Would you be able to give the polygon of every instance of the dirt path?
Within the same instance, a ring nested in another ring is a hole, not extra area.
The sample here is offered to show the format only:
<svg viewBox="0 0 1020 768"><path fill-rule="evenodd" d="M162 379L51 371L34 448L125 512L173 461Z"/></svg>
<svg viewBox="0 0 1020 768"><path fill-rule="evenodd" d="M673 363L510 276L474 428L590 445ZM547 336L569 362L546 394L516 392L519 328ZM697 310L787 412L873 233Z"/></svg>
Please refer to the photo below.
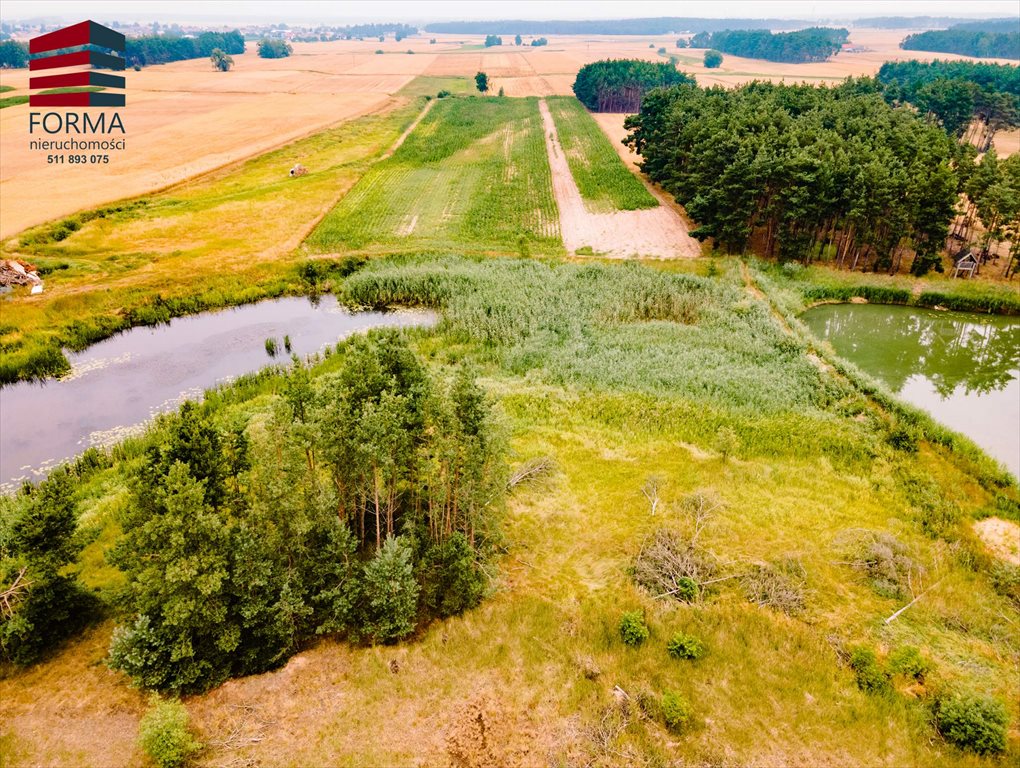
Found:
<svg viewBox="0 0 1020 768"><path fill-rule="evenodd" d="M419 114L391 146L379 159L379 161L385 160L392 156L427 114L436 102L434 99L428 101L425 106Z"/></svg>
<svg viewBox="0 0 1020 768"><path fill-rule="evenodd" d="M552 172L554 194L559 208L561 231L565 247L571 254L586 246L598 255L619 258L646 256L661 258L686 258L700 256L701 245L689 235L686 223L674 208L664 205L651 209L605 213L591 213L585 207L557 137L555 126L545 99L539 101L546 141L547 151Z"/></svg>

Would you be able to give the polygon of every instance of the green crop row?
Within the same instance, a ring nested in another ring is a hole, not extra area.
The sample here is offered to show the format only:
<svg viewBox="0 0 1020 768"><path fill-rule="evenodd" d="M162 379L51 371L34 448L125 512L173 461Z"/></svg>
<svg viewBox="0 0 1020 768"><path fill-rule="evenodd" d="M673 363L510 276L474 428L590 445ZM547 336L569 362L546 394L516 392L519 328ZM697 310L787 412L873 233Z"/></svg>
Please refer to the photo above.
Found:
<svg viewBox="0 0 1020 768"><path fill-rule="evenodd" d="M609 140L580 102L572 97L550 97L547 101L572 175L584 200L595 210L632 210L657 207L659 203L632 172L626 167Z"/></svg>
<svg viewBox="0 0 1020 768"><path fill-rule="evenodd" d="M369 251L378 246L391 251L455 248L474 252L555 253L561 250L556 206L536 99L460 98L439 100L393 156L375 165L307 238L308 247L321 252Z"/></svg>

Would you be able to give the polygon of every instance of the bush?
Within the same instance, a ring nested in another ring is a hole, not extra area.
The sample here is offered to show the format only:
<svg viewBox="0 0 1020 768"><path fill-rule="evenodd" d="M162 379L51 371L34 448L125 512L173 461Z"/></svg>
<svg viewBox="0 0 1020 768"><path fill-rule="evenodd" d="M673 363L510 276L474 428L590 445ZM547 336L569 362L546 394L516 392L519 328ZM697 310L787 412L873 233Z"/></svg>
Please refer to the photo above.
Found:
<svg viewBox="0 0 1020 768"><path fill-rule="evenodd" d="M880 666L875 654L871 649L864 647L858 647L852 651L849 663L855 674L856 681L859 688L866 693L882 693L889 689L889 681L887 676Z"/></svg>
<svg viewBox="0 0 1020 768"><path fill-rule="evenodd" d="M633 576L636 583L646 589L654 596L668 596L683 602L693 602L698 598L699 590L698 584L710 578L714 573L714 564L696 548L689 538L669 528L659 528L644 543L634 563Z"/></svg>
<svg viewBox="0 0 1020 768"><path fill-rule="evenodd" d="M451 96L451 92L445 89L441 89L437 94L436 98L441 99Z"/></svg>
<svg viewBox="0 0 1020 768"><path fill-rule="evenodd" d="M931 663L922 656L917 648L913 646L903 646L892 652L888 658L889 668L892 673L897 674L923 682L925 677L932 669Z"/></svg>
<svg viewBox="0 0 1020 768"><path fill-rule="evenodd" d="M186 764L189 758L203 746L191 735L188 729L189 715L183 704L178 701L162 701L155 695L152 701L152 706L141 720L139 732L139 743L142 749L159 768L178 768Z"/></svg>
<svg viewBox="0 0 1020 768"><path fill-rule="evenodd" d="M678 693L668 690L663 694L660 708L661 714L668 729L676 733L681 733L689 727L693 718L693 709L688 701Z"/></svg>
<svg viewBox="0 0 1020 768"><path fill-rule="evenodd" d="M647 640L650 633L644 619L643 613L639 611L633 611L623 613L619 626L619 629L622 641L629 646L637 646Z"/></svg>
<svg viewBox="0 0 1020 768"><path fill-rule="evenodd" d="M938 707L936 719L938 730L946 740L961 748L981 754L1002 752L1006 745L1006 727L1008 719L1006 709L1002 702L991 697L974 694L957 694L941 702Z"/></svg>
<svg viewBox="0 0 1020 768"><path fill-rule="evenodd" d="M677 633L671 638L667 644L667 651L670 656L675 659L680 659L695 660L700 658L704 655L705 649L703 643L695 637L681 633Z"/></svg>
<svg viewBox="0 0 1020 768"><path fill-rule="evenodd" d="M776 564L765 564L753 566L751 571L741 579L748 600L760 606L780 611L788 615L800 614L806 608L805 588L806 574L802 566L794 560L786 560Z"/></svg>
<svg viewBox="0 0 1020 768"><path fill-rule="evenodd" d="M707 50L704 55L704 66L707 68L716 68L720 67L723 60L723 56L719 51L713 50Z"/></svg>

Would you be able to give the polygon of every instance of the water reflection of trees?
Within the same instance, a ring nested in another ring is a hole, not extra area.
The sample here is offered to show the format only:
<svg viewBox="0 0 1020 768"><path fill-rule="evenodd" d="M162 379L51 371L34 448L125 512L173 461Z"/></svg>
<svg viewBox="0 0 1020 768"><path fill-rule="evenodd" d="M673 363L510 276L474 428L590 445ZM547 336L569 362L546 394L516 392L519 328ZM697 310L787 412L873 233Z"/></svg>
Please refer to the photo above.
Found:
<svg viewBox="0 0 1020 768"><path fill-rule="evenodd" d="M986 393L1004 388L1017 374L1020 363L1020 323L1008 318L992 317L973 321L958 314L944 314L931 311L873 305L857 306L843 305L816 309L827 314L810 324L834 345L837 351L858 363L864 369L886 381L895 391L899 391L910 376L919 374L931 381L940 395L946 397L962 385L966 393Z"/></svg>

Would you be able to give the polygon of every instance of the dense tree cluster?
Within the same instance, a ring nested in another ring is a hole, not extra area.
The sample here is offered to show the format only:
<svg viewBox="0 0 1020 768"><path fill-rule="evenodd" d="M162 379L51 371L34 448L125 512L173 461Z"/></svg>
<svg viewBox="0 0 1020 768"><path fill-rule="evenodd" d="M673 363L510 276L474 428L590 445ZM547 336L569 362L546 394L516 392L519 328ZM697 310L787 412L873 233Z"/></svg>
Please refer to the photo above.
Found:
<svg viewBox="0 0 1020 768"><path fill-rule="evenodd" d="M26 44L11 40L5 40L0 43L0 68L23 68L28 66L29 59L28 48Z"/></svg>
<svg viewBox="0 0 1020 768"><path fill-rule="evenodd" d="M848 38L849 32L845 29L812 27L796 31L776 33L760 29L725 30L712 33L704 32L695 35L690 42L692 48L711 48L733 55L779 62L795 63L824 61L839 51Z"/></svg>
<svg viewBox="0 0 1020 768"><path fill-rule="evenodd" d="M1020 67L967 61L943 61L921 62L912 60L901 62L886 62L880 69L876 79L883 85L886 97L891 103L903 102L910 103L923 113L929 113L937 119L949 133L960 136L974 117L987 126L989 136L1002 127L1020 124Z"/></svg>
<svg viewBox="0 0 1020 768"><path fill-rule="evenodd" d="M213 49L219 49L228 54L243 54L245 49L245 40L238 30L226 33L204 32L193 38L165 35L154 35L126 39L125 58L129 66L143 66L167 63L175 61L211 57Z"/></svg>
<svg viewBox="0 0 1020 768"><path fill-rule="evenodd" d="M548 45L548 40L544 37L534 38L530 43L530 47L539 47Z"/></svg>
<svg viewBox="0 0 1020 768"><path fill-rule="evenodd" d="M957 54L982 58L1002 58L1020 60L1020 31L1016 31L1016 23L1014 19L1012 31L996 32L959 26L944 30L933 30L909 35L901 42L900 47L905 50L926 51Z"/></svg>
<svg viewBox="0 0 1020 768"><path fill-rule="evenodd" d="M654 91L645 97L640 114L627 119L629 145L643 155L643 169L683 204L700 226L692 234L700 238L710 237L728 251L744 251L753 243L768 255L808 260L826 255L841 264L896 268L906 248L915 249L914 266L919 272L938 262L957 195L958 179L951 165L956 145L945 132L905 108L894 108L885 102L875 81L860 78L832 87L754 83L730 90L687 85Z"/></svg>
<svg viewBox="0 0 1020 768"><path fill-rule="evenodd" d="M111 664L145 687L180 692L204 690L234 675L263 671L281 663L307 638L325 632L359 641L388 642L408 636L422 620L456 614L479 603L488 582L481 567L495 537L495 516L507 484L502 434L495 428L487 399L466 369L442 379L431 376L397 333L381 333L345 341L337 351L343 361L334 372L315 377L298 363L281 377L269 408L246 420L218 423L206 407L190 404L158 421L144 456L132 465L129 501L117 512L122 534L106 558L126 576L119 598L122 619L111 644ZM79 551L73 475L60 469L36 489L0 502L0 586L4 594L0 641L6 659L30 662L44 645L69 633L87 614L73 577L64 573Z"/></svg>
<svg viewBox="0 0 1020 768"><path fill-rule="evenodd" d="M272 39L264 38L257 43L258 57L269 59L282 58L289 57L293 50L291 44L284 40Z"/></svg>
<svg viewBox="0 0 1020 768"><path fill-rule="evenodd" d="M610 35L661 35L684 31L714 31L726 29L736 26L742 29L793 29L804 26L807 22L789 19L763 18L739 18L653 17L604 20L514 20L433 22L425 26L425 31L433 33L469 34L491 34L572 35L587 34Z"/></svg>
<svg viewBox="0 0 1020 768"><path fill-rule="evenodd" d="M694 82L692 78L680 72L669 62L654 63L638 60L622 59L598 61L581 67L573 85L574 94L589 110L601 112L637 112L641 105L642 96L651 89Z"/></svg>
<svg viewBox="0 0 1020 768"><path fill-rule="evenodd" d="M484 41L484 46L486 47L501 46L503 43L501 36L489 34L486 37Z"/></svg>

